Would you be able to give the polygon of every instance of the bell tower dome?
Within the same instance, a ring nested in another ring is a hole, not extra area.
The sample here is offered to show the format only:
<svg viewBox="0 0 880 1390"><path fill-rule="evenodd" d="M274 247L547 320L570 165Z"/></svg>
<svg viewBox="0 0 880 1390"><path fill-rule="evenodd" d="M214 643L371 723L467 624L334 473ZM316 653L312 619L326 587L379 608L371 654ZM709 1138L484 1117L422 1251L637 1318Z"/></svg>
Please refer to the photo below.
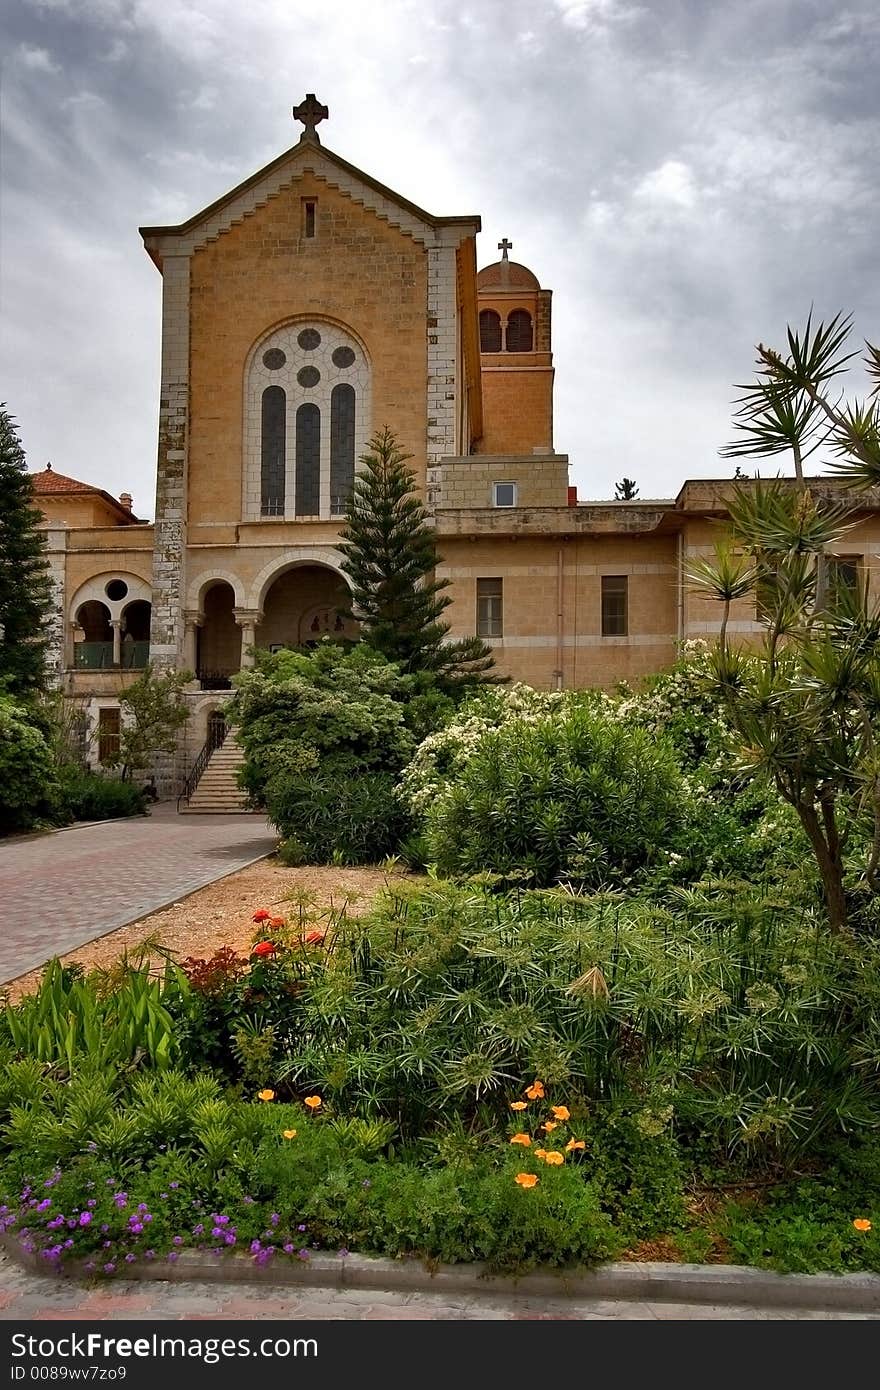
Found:
<svg viewBox="0 0 880 1390"><path fill-rule="evenodd" d="M536 276L525 266L507 258L512 245L505 237L499 244L501 259L478 272L477 281L484 429L477 452L495 455L528 455L553 452L553 369L551 343L551 291L542 289Z"/></svg>

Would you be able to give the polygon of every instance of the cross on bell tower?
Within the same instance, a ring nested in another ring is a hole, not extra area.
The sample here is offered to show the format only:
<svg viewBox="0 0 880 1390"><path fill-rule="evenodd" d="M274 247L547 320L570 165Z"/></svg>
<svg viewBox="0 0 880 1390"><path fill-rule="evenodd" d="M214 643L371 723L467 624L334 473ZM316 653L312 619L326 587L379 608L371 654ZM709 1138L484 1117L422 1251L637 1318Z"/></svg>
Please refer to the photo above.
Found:
<svg viewBox="0 0 880 1390"><path fill-rule="evenodd" d="M302 122L305 128L300 138L302 140L309 140L320 143L316 128L317 124L324 119L329 118L329 108L318 101L314 93L308 93L302 102L292 110L293 117L298 121Z"/></svg>
<svg viewBox="0 0 880 1390"><path fill-rule="evenodd" d="M508 251L513 248L513 244L505 237L498 244L498 248L502 253L502 262L508 262Z"/></svg>

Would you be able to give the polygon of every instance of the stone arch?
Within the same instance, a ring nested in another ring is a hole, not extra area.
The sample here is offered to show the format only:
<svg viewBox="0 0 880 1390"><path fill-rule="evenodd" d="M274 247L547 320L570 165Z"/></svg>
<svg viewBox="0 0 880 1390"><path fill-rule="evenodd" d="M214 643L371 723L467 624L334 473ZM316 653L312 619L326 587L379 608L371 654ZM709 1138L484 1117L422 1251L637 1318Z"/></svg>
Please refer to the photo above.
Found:
<svg viewBox="0 0 880 1390"><path fill-rule="evenodd" d="M350 587L350 582L342 570L343 554L333 546L322 546L298 547L295 552L280 556L264 566L251 584L244 607L255 612L262 612L266 595L274 582L289 570L304 566L319 566L333 571Z"/></svg>
<svg viewBox="0 0 880 1390"><path fill-rule="evenodd" d="M152 589L150 583L139 576L123 570L112 570L92 577L77 588L69 600L68 609L68 617L71 622L75 622L75 616L79 608L88 601L96 601L102 603L108 610L111 621L121 619L124 609L136 599L152 603ZM125 593L117 598L112 598L106 593L107 585L121 581L126 585Z"/></svg>
<svg viewBox="0 0 880 1390"><path fill-rule="evenodd" d="M202 574L191 581L188 591L187 609L194 613L202 613L204 609L204 597L208 589L215 583L224 582L230 585L235 597L235 608L246 608L245 587L241 580L230 571L215 569Z"/></svg>

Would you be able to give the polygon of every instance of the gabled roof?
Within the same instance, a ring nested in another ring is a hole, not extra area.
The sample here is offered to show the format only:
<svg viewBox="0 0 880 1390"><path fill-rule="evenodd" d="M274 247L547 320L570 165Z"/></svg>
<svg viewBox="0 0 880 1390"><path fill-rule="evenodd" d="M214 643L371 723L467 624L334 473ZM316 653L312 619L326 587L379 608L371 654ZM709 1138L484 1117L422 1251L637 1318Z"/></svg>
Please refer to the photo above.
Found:
<svg viewBox="0 0 880 1390"><path fill-rule="evenodd" d="M472 235L480 230L481 220L477 214L437 217L414 204L324 146L316 138L304 138L211 204L179 225L145 226L139 229L152 259L161 269L162 249L158 242L166 237L187 239L209 224L205 240L212 240L230 225L246 216L307 169L335 183L330 175L335 171L340 177L339 185L356 200L374 208L379 216L388 217L388 207L394 208L402 214L401 226L412 232L414 222L426 230L460 225ZM376 195L368 201L359 195L360 191Z"/></svg>
<svg viewBox="0 0 880 1390"><path fill-rule="evenodd" d="M119 524L142 524L141 519L136 517L129 509L105 490L59 473L47 464L46 469L30 475L35 496L80 496L89 495L99 497L115 511L119 519Z"/></svg>

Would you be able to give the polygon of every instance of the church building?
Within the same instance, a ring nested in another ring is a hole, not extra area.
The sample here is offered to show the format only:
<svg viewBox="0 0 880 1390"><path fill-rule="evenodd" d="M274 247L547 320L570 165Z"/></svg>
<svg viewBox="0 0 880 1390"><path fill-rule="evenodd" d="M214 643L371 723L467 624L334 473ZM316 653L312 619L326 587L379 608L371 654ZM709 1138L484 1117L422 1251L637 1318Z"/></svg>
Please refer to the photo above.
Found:
<svg viewBox="0 0 880 1390"><path fill-rule="evenodd" d="M119 693L146 664L195 672L188 696L192 713L176 774L178 782L221 715L234 673L253 662L254 649L303 644L326 634L352 635L337 538L358 461L374 431L388 425L407 454L436 525L441 575L450 579L452 637L476 633L491 643L500 672L545 689L634 682L673 663L680 640L718 632L716 607L687 589L686 562L711 550L733 483L723 480L685 482L675 498L626 502L580 501L568 481L568 459L554 437L551 291L501 243L500 258L478 270L478 215L426 212L325 147L317 130L329 112L311 94L293 111L304 132L293 147L182 225L142 227L143 243L162 281L162 360L155 521L139 521L126 492L117 498L50 468L33 476L43 512L58 603L53 658L59 684L81 709L92 761L106 756L119 732ZM880 582L880 496L866 496L838 562L851 576L868 571L875 592ZM754 605L738 603L729 628L744 636L761 631ZM820 478L813 491L840 494L840 484Z"/></svg>

